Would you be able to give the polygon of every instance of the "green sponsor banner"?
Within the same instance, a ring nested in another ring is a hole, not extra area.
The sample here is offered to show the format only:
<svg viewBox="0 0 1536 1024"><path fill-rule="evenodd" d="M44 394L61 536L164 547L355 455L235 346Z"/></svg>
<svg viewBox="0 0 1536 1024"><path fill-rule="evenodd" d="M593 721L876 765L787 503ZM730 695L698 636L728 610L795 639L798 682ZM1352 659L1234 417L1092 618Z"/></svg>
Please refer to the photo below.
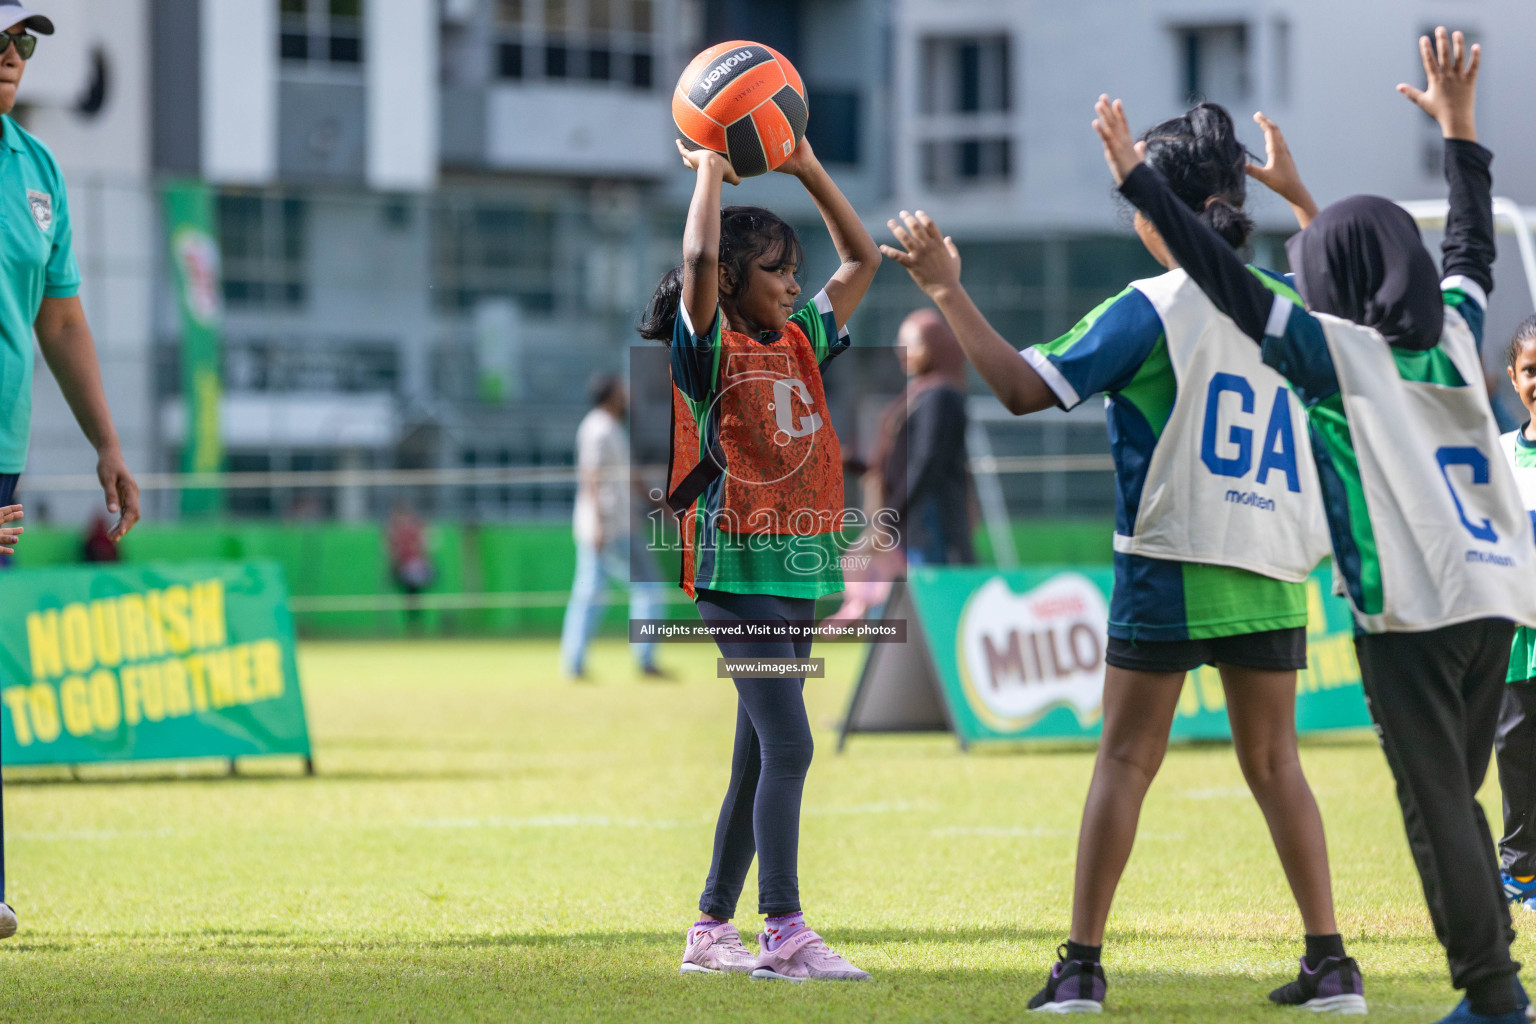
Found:
<svg viewBox="0 0 1536 1024"><path fill-rule="evenodd" d="M5 574L7 629L0 633L0 753L6 766L266 754L311 755L295 655L294 633L281 569L272 562L196 562L160 565L20 570Z"/></svg>
<svg viewBox="0 0 1536 1024"><path fill-rule="evenodd" d="M215 473L223 468L223 450L220 425L222 324L222 281L212 191L199 181L172 184L165 189L165 209L182 330L181 341L182 385L186 427L181 470L190 473ZM183 490L180 508L185 515L217 513L222 503L222 491L213 488Z"/></svg>
<svg viewBox="0 0 1536 1024"><path fill-rule="evenodd" d="M1113 583L1112 569L1097 566L1004 570L973 568L915 568L899 605L885 614L909 617L909 643L926 645L926 662L891 658L876 644L849 710L847 732L949 726L964 744L993 741L1095 739L1099 734L1109 598ZM1346 601L1331 594L1325 572L1308 579L1308 668L1298 674L1297 725L1301 732L1369 727L1353 644L1351 617ZM1214 667L1204 666L1188 674L1171 731L1175 739L1224 739L1230 737L1221 678ZM924 704L923 690L937 688L936 707Z"/></svg>

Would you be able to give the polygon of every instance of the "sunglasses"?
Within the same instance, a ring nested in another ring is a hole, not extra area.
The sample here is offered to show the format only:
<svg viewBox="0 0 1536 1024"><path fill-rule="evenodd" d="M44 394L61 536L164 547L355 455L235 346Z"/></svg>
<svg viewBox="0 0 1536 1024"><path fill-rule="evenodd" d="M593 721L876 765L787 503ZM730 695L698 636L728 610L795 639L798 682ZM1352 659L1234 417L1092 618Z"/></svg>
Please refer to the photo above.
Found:
<svg viewBox="0 0 1536 1024"><path fill-rule="evenodd" d="M0 33L0 56L3 56L7 49L14 43L18 56L24 61L29 60L35 51L37 43L37 37L27 34L13 35L9 33Z"/></svg>

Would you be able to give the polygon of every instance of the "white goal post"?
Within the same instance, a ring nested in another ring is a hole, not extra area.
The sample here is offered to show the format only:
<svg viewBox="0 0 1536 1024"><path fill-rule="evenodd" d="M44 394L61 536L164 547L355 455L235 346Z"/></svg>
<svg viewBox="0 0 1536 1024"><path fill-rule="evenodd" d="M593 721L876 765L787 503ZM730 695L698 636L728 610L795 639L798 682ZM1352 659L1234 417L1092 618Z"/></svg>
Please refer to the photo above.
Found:
<svg viewBox="0 0 1536 1024"><path fill-rule="evenodd" d="M1501 234L1512 234L1516 240L1527 286L1534 308L1536 308L1536 243L1533 239L1533 226L1536 222L1536 207L1521 207L1513 200L1506 197L1494 197L1492 201L1496 231ZM1446 199L1402 201L1398 202L1415 220L1422 229L1443 230L1448 212L1448 203Z"/></svg>

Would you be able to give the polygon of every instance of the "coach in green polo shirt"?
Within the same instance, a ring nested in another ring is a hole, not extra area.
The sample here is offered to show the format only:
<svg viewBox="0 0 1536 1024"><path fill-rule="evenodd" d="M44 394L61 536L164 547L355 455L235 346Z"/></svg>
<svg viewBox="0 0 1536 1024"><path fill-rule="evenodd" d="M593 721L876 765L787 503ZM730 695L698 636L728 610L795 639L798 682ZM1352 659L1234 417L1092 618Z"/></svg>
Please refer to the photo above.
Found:
<svg viewBox="0 0 1536 1024"><path fill-rule="evenodd" d="M10 118L27 62L37 46L36 34L53 35L51 19L21 6L20 0L0 0L0 149L0 507L10 505L27 453L30 431L34 331L40 349L84 433L98 453L97 470L109 511L121 515L111 534L114 540L121 538L139 518L137 485L127 469L109 410L93 340L78 294L81 278L72 251L72 233L64 179L51 153ZM0 815L0 939L15 933L16 917L4 900L3 819Z"/></svg>
<svg viewBox="0 0 1536 1024"><path fill-rule="evenodd" d="M104 391L93 339L79 297L80 275L72 250L72 229L64 179L51 152L10 118L26 65L37 45L36 34L51 35L55 29L49 18L21 6L20 0L0 0L0 42L6 47L0 54L0 506L8 505L25 462L29 442L33 364L33 335L87 439L98 452L98 473L110 512L121 514L112 534L118 540L139 517L137 486L125 464Z"/></svg>

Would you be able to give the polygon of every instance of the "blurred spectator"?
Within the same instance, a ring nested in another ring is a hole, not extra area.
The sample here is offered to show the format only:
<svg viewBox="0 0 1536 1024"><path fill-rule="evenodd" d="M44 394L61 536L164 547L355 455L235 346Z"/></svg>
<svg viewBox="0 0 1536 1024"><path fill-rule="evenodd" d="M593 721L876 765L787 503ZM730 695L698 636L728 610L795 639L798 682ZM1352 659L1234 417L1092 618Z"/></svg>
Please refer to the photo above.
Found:
<svg viewBox="0 0 1536 1024"><path fill-rule="evenodd" d="M878 486L876 506L893 511L904 552L909 565L969 564L974 561L966 446L965 357L952 331L936 311L924 308L906 317L898 333L899 350L909 382L904 395L892 402L881 417L876 450L870 463Z"/></svg>
<svg viewBox="0 0 1536 1024"><path fill-rule="evenodd" d="M424 525L418 516L402 502L392 509L388 527L387 539L391 571L394 581L407 597L406 610L407 626L414 628L422 623L422 611L418 597L433 581L435 573L427 548Z"/></svg>
<svg viewBox="0 0 1536 1024"><path fill-rule="evenodd" d="M288 511L288 519L296 521L321 521L326 519L326 508L325 503L321 495L311 490L298 492L291 500Z"/></svg>
<svg viewBox="0 0 1536 1024"><path fill-rule="evenodd" d="M585 677L585 653L602 617L609 582L625 582L629 586L631 619L655 619L661 615L663 596L650 552L641 543L643 532L632 530L627 435L624 423L627 412L627 393L623 382L616 374L595 378L590 395L593 406L577 427L576 456L578 483L573 524L577 553L576 571L562 633L561 666L567 676L577 680ZM633 644L633 651L643 675L660 677L667 674L657 667L655 643ZM642 570L643 581L631 577L633 569Z"/></svg>
<svg viewBox="0 0 1536 1024"><path fill-rule="evenodd" d="M89 563L115 563L121 559L117 544L112 538L108 521L104 515L97 513L93 518L87 530L82 547L82 561Z"/></svg>

